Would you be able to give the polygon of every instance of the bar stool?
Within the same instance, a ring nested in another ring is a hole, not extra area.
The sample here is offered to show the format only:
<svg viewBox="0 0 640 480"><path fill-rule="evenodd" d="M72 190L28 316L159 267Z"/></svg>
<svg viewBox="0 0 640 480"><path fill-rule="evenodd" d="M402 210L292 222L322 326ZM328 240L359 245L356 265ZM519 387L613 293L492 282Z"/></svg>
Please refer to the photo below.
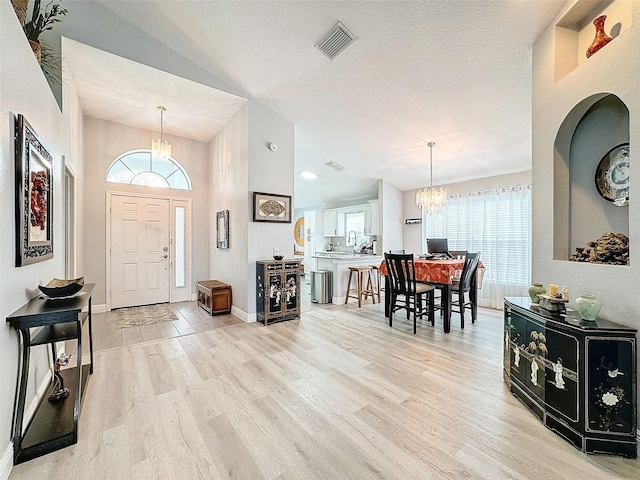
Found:
<svg viewBox="0 0 640 480"><path fill-rule="evenodd" d="M385 290L381 287L381 276L377 265L372 265L368 283L366 288L373 291L374 304L375 302L375 296L377 296L378 303L381 303L381 291ZM368 293L365 293L365 299L369 298L368 297Z"/></svg>
<svg viewBox="0 0 640 480"><path fill-rule="evenodd" d="M375 305L375 298L373 289L371 287L371 274L372 270L371 266L355 266L353 267L349 267L349 275L345 300L344 304L347 304L349 298L354 298L358 299L358 307L361 307L362 303L362 296L365 295L365 300L370 294ZM356 288L351 288L352 279L354 272L356 273ZM367 285L364 281L364 272L369 274ZM353 291L357 291L357 296L351 295L349 294ZM362 287L366 285L366 288Z"/></svg>

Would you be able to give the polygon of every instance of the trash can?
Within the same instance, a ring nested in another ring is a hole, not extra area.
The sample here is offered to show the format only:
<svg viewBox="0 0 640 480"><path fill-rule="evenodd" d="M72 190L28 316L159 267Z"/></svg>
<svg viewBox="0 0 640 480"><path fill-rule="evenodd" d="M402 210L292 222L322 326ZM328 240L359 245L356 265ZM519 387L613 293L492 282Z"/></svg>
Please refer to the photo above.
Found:
<svg viewBox="0 0 640 480"><path fill-rule="evenodd" d="M326 270L311 271L311 282L310 286L311 292L311 301L314 303L324 304L331 303L332 299L331 290L331 272Z"/></svg>

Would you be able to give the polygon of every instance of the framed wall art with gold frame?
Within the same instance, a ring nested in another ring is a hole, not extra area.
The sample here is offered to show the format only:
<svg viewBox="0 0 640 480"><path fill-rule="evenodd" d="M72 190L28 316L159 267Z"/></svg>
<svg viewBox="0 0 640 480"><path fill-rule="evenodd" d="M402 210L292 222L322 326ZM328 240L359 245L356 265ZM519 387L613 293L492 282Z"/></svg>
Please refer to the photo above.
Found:
<svg viewBox="0 0 640 480"><path fill-rule="evenodd" d="M22 115L18 115L15 121L15 187L16 251L16 266L18 267L46 260L53 258L53 214L52 207L53 157L35 131Z"/></svg>

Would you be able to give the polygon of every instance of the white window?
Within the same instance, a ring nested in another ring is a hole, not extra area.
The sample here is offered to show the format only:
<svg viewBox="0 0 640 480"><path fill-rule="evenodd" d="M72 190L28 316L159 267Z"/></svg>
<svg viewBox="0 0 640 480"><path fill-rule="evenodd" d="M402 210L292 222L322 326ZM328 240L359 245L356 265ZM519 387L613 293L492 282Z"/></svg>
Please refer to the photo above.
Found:
<svg viewBox="0 0 640 480"><path fill-rule="evenodd" d="M184 168L173 158L166 159L152 158L150 149L141 149L128 152L117 158L107 170L106 181L110 182L185 190L191 190L191 182Z"/></svg>
<svg viewBox="0 0 640 480"><path fill-rule="evenodd" d="M466 250L470 252L480 252L480 260L485 267L482 290L479 295L482 305L501 309L504 296L526 296L531 277L531 185L503 188L483 192L474 192L464 195L450 196L441 215L423 215L423 251L426 251L426 238L447 238L449 250Z"/></svg>

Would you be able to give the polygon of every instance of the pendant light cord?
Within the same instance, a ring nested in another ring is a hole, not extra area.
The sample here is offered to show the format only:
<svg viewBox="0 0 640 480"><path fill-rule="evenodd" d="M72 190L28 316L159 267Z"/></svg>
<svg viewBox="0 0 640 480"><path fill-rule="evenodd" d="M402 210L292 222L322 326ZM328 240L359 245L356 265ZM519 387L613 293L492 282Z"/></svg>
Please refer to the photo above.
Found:
<svg viewBox="0 0 640 480"><path fill-rule="evenodd" d="M433 186L433 182L432 165L432 158L433 148L435 145L435 143L433 142L429 142L428 145L430 149L430 185L431 189Z"/></svg>
<svg viewBox="0 0 640 480"><path fill-rule="evenodd" d="M160 110L161 114L161 133L160 140L162 143L163 139L163 114L167 107L161 106L156 107Z"/></svg>

